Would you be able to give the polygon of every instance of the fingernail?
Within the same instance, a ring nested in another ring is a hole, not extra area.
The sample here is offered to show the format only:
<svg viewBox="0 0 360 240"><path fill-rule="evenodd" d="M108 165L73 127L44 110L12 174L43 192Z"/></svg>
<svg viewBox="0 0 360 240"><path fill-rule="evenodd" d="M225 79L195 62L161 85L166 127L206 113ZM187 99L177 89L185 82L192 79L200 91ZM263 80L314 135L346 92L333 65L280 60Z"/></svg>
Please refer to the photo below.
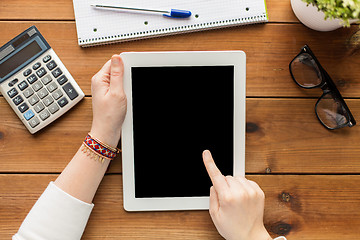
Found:
<svg viewBox="0 0 360 240"><path fill-rule="evenodd" d="M211 158L211 155L209 150L205 150L204 153L204 157L207 158Z"/></svg>
<svg viewBox="0 0 360 240"><path fill-rule="evenodd" d="M112 58L112 62L115 64L120 64L120 61L118 57L113 56Z"/></svg>

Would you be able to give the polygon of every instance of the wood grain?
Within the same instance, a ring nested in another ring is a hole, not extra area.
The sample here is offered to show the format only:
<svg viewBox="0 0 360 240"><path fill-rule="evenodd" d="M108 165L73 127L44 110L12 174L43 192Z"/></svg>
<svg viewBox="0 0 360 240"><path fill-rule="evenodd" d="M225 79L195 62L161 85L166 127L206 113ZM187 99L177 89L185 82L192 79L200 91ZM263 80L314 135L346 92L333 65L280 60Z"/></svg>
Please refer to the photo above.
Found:
<svg viewBox="0 0 360 240"><path fill-rule="evenodd" d="M273 237L280 235L285 235L291 240L302 239L321 240L342 239L345 235L348 240L359 239L360 215L360 193L358 189L359 176L316 176L312 175L306 176L287 175L283 176L252 175L247 177L259 183L266 195L265 212L264 222ZM105 177L94 200L95 206L84 234L83 239L208 239L222 239L218 234L207 211L150 212L144 212L130 213L123 210L122 201L122 175L110 175ZM0 178L0 188L2 192L0 199L0 239L8 239L16 232L27 213L50 181L55 179L57 175L10 175L2 174Z"/></svg>
<svg viewBox="0 0 360 240"><path fill-rule="evenodd" d="M67 113L49 126L34 135L31 135L7 103L5 99L1 96L0 101L0 153L0 172L61 172L74 155L79 148L86 135L90 130L92 118L91 98L86 98ZM121 168L120 157L114 161L109 170L111 173L115 168L119 172Z"/></svg>
<svg viewBox="0 0 360 240"><path fill-rule="evenodd" d="M5 0L0 2L0 20L46 20L50 19L55 20L75 20L75 17L73 7L73 0L59 0L55 1L39 0L34 0L30 1L24 0ZM282 0L283 1L269 0L266 1L269 17L270 22L299 22L295 16L291 10L290 1Z"/></svg>
<svg viewBox="0 0 360 240"><path fill-rule="evenodd" d="M86 94L90 96L90 79L113 54L128 51L187 51L228 50L244 50L247 55L247 96L276 97L303 97L316 96L320 95L320 90L305 90L295 85L289 74L288 65L305 43L309 44L323 66L332 77L344 97L358 97L360 93L360 55L348 55L346 47L346 39L359 28L355 26L349 29L340 29L336 31L325 33L313 31L299 24L270 24L256 25L194 33L143 40L90 48L82 48L77 45L76 28L73 22L11 22L0 22L0 27L3 33L0 37L0 46L34 23L45 37Z"/></svg>
<svg viewBox="0 0 360 240"><path fill-rule="evenodd" d="M249 98L246 107L247 130L246 137L246 173L263 173L267 172L278 173L360 173L360 164L359 160L360 152L359 144L360 140L360 128L356 126L352 128L346 128L334 131L326 130L318 121L314 113L314 107L316 99L257 99ZM37 134L30 135L20 121L10 108L3 98L0 98L0 109L1 113L0 124L0 172L61 172L77 150L90 128L92 116L91 107L91 98L87 97L82 102L68 113ZM354 115L355 119L360 119L360 99L348 99L348 104ZM121 159L116 159L108 171L121 173Z"/></svg>

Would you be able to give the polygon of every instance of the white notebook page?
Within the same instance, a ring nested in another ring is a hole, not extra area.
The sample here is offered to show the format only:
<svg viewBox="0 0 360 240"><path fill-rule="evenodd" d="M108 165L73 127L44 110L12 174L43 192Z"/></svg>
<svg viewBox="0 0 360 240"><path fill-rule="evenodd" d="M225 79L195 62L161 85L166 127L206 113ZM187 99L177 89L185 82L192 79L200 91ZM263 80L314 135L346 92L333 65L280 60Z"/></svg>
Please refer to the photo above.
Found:
<svg viewBox="0 0 360 240"><path fill-rule="evenodd" d="M172 34L177 32L192 31L229 25L235 25L267 21L266 9L264 0L158 0L154 1L134 0L73 0L75 13L79 45L94 44L103 42L127 40L158 35ZM91 4L120 6L125 7L166 10L175 9L188 10L192 12L192 17L183 19L177 19L165 17L160 14L137 12L133 12L121 10L101 9L92 7Z"/></svg>

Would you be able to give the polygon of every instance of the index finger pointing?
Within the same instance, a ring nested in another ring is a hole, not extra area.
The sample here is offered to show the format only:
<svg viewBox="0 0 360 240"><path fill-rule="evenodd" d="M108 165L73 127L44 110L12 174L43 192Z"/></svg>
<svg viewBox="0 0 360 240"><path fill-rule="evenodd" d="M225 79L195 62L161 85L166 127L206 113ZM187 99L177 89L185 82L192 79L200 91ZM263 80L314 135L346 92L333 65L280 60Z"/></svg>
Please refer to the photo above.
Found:
<svg viewBox="0 0 360 240"><path fill-rule="evenodd" d="M215 163L209 150L205 150L203 153L203 160L208 173L211 180L216 191L221 195L229 188L225 178L217 167Z"/></svg>

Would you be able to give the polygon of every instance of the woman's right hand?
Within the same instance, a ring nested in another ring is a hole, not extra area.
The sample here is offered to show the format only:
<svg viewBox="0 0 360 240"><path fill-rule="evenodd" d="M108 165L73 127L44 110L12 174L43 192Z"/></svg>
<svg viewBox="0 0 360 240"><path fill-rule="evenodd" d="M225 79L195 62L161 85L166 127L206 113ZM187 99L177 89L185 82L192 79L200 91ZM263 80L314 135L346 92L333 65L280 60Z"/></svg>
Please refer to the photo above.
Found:
<svg viewBox="0 0 360 240"><path fill-rule="evenodd" d="M203 153L203 159L205 166L213 184L213 185L210 189L210 202L209 211L214 224L221 236L228 240L268 240L272 239L265 228L263 223L264 203L265 196L263 192L255 182L248 180L244 177L223 176L219 169L217 167L211 155L210 151L206 150Z"/></svg>

